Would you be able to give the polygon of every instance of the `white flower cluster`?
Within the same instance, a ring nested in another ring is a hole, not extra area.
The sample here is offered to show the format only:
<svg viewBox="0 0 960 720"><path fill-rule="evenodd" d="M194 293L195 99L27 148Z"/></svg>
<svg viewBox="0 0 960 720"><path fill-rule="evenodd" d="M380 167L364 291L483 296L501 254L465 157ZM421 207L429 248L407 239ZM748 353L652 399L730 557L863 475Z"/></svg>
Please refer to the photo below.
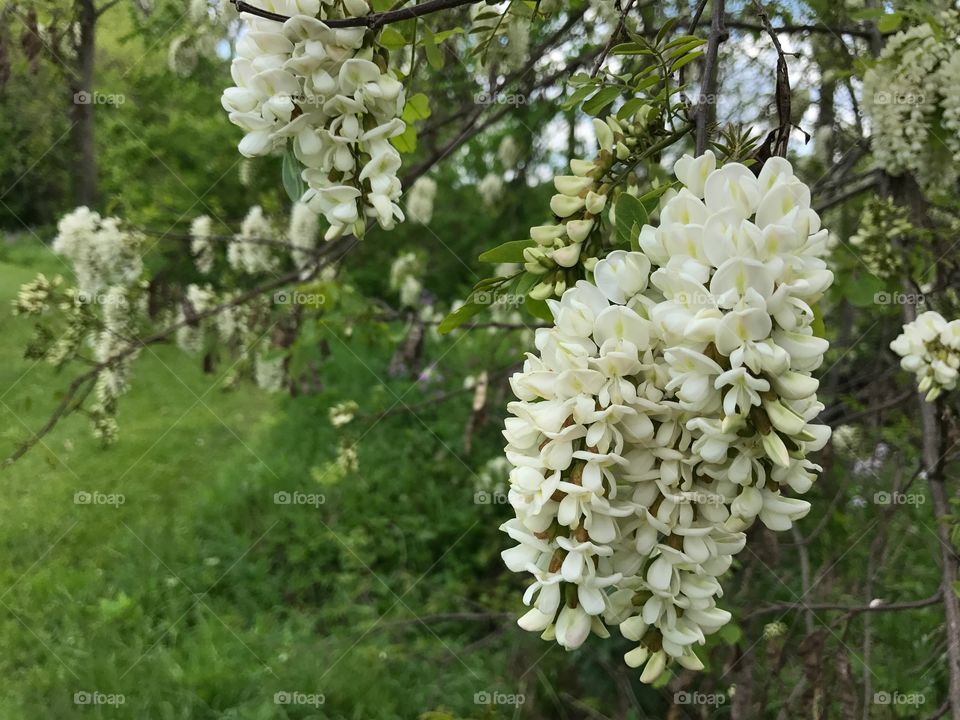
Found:
<svg viewBox="0 0 960 720"><path fill-rule="evenodd" d="M270 355L265 352L261 352L256 355L254 362L254 369L255 381L258 387L268 392L273 393L281 392L285 389L287 381L286 364L286 358L282 355Z"/></svg>
<svg viewBox="0 0 960 720"><path fill-rule="evenodd" d="M477 185L477 191L485 207L490 208L495 207L497 203L503 195L504 187L504 182L502 176L492 172L485 175Z"/></svg>
<svg viewBox="0 0 960 720"><path fill-rule="evenodd" d="M18 291L17 297L13 301L13 314L18 315L38 315L43 313L51 306L56 289L63 284L63 277L58 275L51 280L47 278L45 274L40 273L32 281L22 284Z"/></svg>
<svg viewBox="0 0 960 720"><path fill-rule="evenodd" d="M71 264L75 273L79 292L92 297L112 285L130 286L140 277L143 267L138 238L124 230L118 218L105 218L85 207L78 207L74 211L63 216L58 224L58 233L53 242L53 250L66 258Z"/></svg>
<svg viewBox="0 0 960 720"><path fill-rule="evenodd" d="M429 225L433 217L434 203L437 190L437 182L431 178L424 176L415 181L407 194L406 213L410 221L422 225Z"/></svg>
<svg viewBox="0 0 960 720"><path fill-rule="evenodd" d="M404 217L397 203L402 190L397 174L402 158L388 140L406 131L401 115L405 102L403 85L387 68L388 54L377 50L365 28L331 28L322 21L341 16L341 8L352 16L368 14L369 7L365 0L347 0L338 4L325 0L270 0L260 6L291 17L284 23L263 19L249 20L247 32L238 41L231 72L237 87L226 88L221 101L231 120L247 132L238 147L246 157L266 155L290 141L308 188L302 199L315 213L324 214L329 224L326 236L329 240L349 231L361 236L367 218L374 218L387 230Z"/></svg>
<svg viewBox="0 0 960 720"><path fill-rule="evenodd" d="M292 207L288 233L292 258L297 268L304 269L309 265L314 258L314 252L316 248L319 231L319 224L318 217L303 203L298 202Z"/></svg>
<svg viewBox="0 0 960 720"><path fill-rule="evenodd" d="M342 427L353 421L359 409L359 405L354 401L350 400L339 403L330 407L328 411L328 415L331 425L336 428Z"/></svg>
<svg viewBox="0 0 960 720"><path fill-rule="evenodd" d="M207 321L194 319L197 314L208 311L217 305L217 295L209 285L201 286L194 284L187 285L185 296L185 303L189 306L180 310L177 321L182 324L177 328L176 337L177 344L183 351L193 354L201 352L204 348L206 339L206 330L208 325Z"/></svg>
<svg viewBox="0 0 960 720"><path fill-rule="evenodd" d="M203 215L194 219L191 224L190 231L191 244L190 248L197 270L203 275L209 274L213 268L215 256L214 248L210 240L212 233L212 221L209 216Z"/></svg>
<svg viewBox="0 0 960 720"><path fill-rule="evenodd" d="M410 251L399 255L392 263L390 271L389 284L391 290L398 292L402 307L413 308L419 306L421 294L423 289L422 278L424 271L423 260L416 252Z"/></svg>
<svg viewBox="0 0 960 720"><path fill-rule="evenodd" d="M864 75L864 107L870 118L873 137L872 147L877 163L893 175L911 172L928 191L951 187L960 173L960 45L955 41L960 32L960 13L949 9L936 17L937 28L924 23L898 33L888 39L876 66Z"/></svg>
<svg viewBox="0 0 960 720"><path fill-rule="evenodd" d="M260 206L252 206L242 223L240 232L230 244L227 253L227 258L231 267L239 271L252 274L273 270L276 258L272 255L270 243L275 237L274 230L270 222L265 216Z"/></svg>
<svg viewBox="0 0 960 720"><path fill-rule="evenodd" d="M719 579L745 544L744 532L757 518L770 530L784 531L809 511L809 503L792 496L808 491L819 468L805 457L828 442L829 428L811 423L821 410L811 372L821 364L828 343L812 334L813 306L833 279L822 258L827 236L809 202L809 191L780 157L768 160L758 178L742 164L729 164L719 169L710 152L696 159L685 156L674 167L683 188L663 205L659 227L644 226L640 238L641 252L614 251L595 265L592 283L584 279L549 303L555 326L536 331L536 349L510 383L518 399L510 404L504 434L511 466L509 499L517 515L501 527L519 544L502 554L509 569L533 576L523 600L531 607L519 624L572 650L594 633L606 637L611 624L639 646L624 657L630 667L643 667L641 680L652 683L672 660L692 670L703 667L693 648L731 619L716 604L723 591Z"/></svg>
<svg viewBox="0 0 960 720"><path fill-rule="evenodd" d="M592 160L574 159L569 162L572 175L555 176L554 183L557 193L551 198L550 209L560 222L530 228L530 236L537 244L524 250L525 270L542 278L530 292L531 297L542 299L561 295L567 288L568 270L580 264L590 267L595 259L584 254L588 240L599 225L601 215L608 204L611 184L602 181L617 161L625 161L630 157L638 137L645 129L652 108L643 105L631 118L619 121L611 115L606 120L594 119L593 123L599 148L597 156Z"/></svg>
<svg viewBox="0 0 960 720"><path fill-rule="evenodd" d="M134 345L138 319L146 315L146 293L135 293L125 287L116 285L108 288L99 302L103 309L101 330L90 338L94 351L95 361L107 364L98 374L95 389L95 399L90 409L94 435L105 445L113 443L117 439L118 430L115 418L117 401L129 388L129 380L133 364L139 354L139 349L129 352Z"/></svg>
<svg viewBox="0 0 960 720"><path fill-rule="evenodd" d="M956 389L960 368L960 320L947 321L937 312L929 311L921 314L912 322L904 325L902 333L890 345L891 349L901 357L901 368L916 375L920 392L924 393L927 401L932 402L945 391Z"/></svg>
<svg viewBox="0 0 960 720"><path fill-rule="evenodd" d="M508 71L516 71L522 68L529 58L530 52L531 23L528 11L518 12L515 4L510 2L475 3L470 7L471 23L468 33L476 39L482 50L479 56L484 65L499 66ZM546 14L551 11L544 7L547 3L537 3L539 12Z"/></svg>

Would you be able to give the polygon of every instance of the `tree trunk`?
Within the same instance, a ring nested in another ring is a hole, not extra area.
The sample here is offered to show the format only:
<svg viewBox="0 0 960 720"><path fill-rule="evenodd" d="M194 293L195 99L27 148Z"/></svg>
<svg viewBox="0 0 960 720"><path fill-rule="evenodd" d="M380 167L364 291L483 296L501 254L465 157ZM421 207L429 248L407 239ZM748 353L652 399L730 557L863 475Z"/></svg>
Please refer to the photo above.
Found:
<svg viewBox="0 0 960 720"><path fill-rule="evenodd" d="M97 13L93 0L77 0L78 20L78 37L76 45L76 70L73 86L73 124L71 133L73 146L75 194L77 204L94 208L97 198L97 171L95 137L95 108L98 100L94 92L95 50L95 36Z"/></svg>

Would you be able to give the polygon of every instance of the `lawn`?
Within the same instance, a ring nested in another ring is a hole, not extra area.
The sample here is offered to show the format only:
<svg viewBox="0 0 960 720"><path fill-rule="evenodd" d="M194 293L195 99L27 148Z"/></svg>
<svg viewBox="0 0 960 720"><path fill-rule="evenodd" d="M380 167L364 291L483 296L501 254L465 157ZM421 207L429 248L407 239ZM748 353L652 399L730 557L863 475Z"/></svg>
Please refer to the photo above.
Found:
<svg viewBox="0 0 960 720"><path fill-rule="evenodd" d="M500 574L497 526L504 507L474 505L474 468L457 453L462 423L440 422L430 408L395 415L352 432L359 445L359 471L336 465L338 440L325 415L329 402L365 390L370 405L388 407L412 387L407 383L380 383L375 368L390 356L372 337L351 339L370 367L360 372L353 348L344 345L330 355L329 383L321 395L295 400L265 393L246 383L226 392L216 375L205 375L196 359L165 345L146 351L135 371L133 390L120 403L120 441L108 450L96 445L84 417L71 416L4 474L0 529L6 560L0 573L1 717L271 718L280 717L378 718L415 717L512 717L518 707L474 703L475 696L532 692L552 658L535 662L549 647L515 629L491 608L509 609L513 587L490 580ZM43 422L70 378L22 357L30 323L0 312L0 399L5 453ZM42 248L6 248L0 268L4 304L38 271L57 273L59 261ZM277 504L274 493L298 491L315 498L313 504ZM495 452L495 427L482 440L482 452ZM467 417L469 399L445 412Z"/></svg>

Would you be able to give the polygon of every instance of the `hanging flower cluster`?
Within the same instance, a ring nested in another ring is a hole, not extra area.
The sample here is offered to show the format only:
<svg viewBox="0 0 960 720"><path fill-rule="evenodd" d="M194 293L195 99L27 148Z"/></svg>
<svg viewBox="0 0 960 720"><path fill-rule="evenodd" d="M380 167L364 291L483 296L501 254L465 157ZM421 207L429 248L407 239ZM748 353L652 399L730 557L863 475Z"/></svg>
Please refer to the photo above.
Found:
<svg viewBox="0 0 960 720"><path fill-rule="evenodd" d="M370 6L363 0L350 0L336 4L317 0L271 0L264 9L293 17L283 23L258 18L249 21L248 30L238 42L231 72L237 86L226 89L221 100L232 122L247 131L238 148L247 157L266 155L290 142L294 154L303 167L302 176L308 187L302 199L315 213L323 214L330 225L325 236L331 240L348 231L362 236L367 218L375 218L383 228L390 229L404 217L398 203L402 187L396 174L401 164L400 154L388 141L406 130L401 115L404 105L404 86L388 68L389 54L375 46L374 36L363 28L330 28L323 20L368 14Z"/></svg>
<svg viewBox="0 0 960 720"><path fill-rule="evenodd" d="M477 191L485 207L490 208L495 207L497 203L503 195L504 187L504 182L502 176L492 172L485 175L478 184Z"/></svg>
<svg viewBox="0 0 960 720"><path fill-rule="evenodd" d="M872 148L878 164L893 175L911 172L928 191L951 187L960 173L960 50L955 38L960 34L960 14L955 10L945 10L936 17L936 29L932 23L924 23L898 33L888 39L876 66L864 75L864 107L870 118L873 137Z"/></svg>
<svg viewBox="0 0 960 720"><path fill-rule="evenodd" d="M947 321L937 312L929 311L921 314L912 322L904 325L902 333L890 345L891 349L901 357L901 368L916 375L920 392L924 393L927 401L932 402L945 391L956 389L960 367L960 320Z"/></svg>
<svg viewBox="0 0 960 720"><path fill-rule="evenodd" d="M208 215L197 216L191 223L190 232L191 243L190 248L197 270L202 274L207 275L212 271L215 260L215 251L210 239L212 234L212 220Z"/></svg>
<svg viewBox="0 0 960 720"><path fill-rule="evenodd" d="M195 354L204 350L206 345L206 331L208 324L195 319L196 315L207 311L218 305L217 295L209 285L189 284L176 322L183 323L178 327L176 335L177 345L184 351L191 354Z"/></svg>
<svg viewBox="0 0 960 720"><path fill-rule="evenodd" d="M136 281L142 273L143 265L139 250L139 238L125 230L118 218L103 218L97 213L85 207L79 207L62 217L57 226L58 232L52 246L54 252L65 257L71 264L75 273L78 288L87 301L93 301L93 297L112 285L129 285Z"/></svg>
<svg viewBox="0 0 960 720"><path fill-rule="evenodd" d="M264 214L260 206L252 206L241 224L240 232L230 244L227 250L227 260L231 267L239 271L251 274L272 270L275 265L276 259L271 252L270 244L275 236L274 229L271 223Z"/></svg>
<svg viewBox="0 0 960 720"><path fill-rule="evenodd" d="M810 193L783 158L768 159L759 177L735 162L718 169L710 152L696 159L685 156L674 167L682 188L662 207L659 225L642 227L639 252L614 251L595 264L592 281L582 280L548 303L555 325L536 331L536 349L510 383L518 400L509 404L504 434L511 466L509 499L517 516L501 526L519 545L502 553L508 568L533 576L523 600L531 607L519 624L572 650L593 633L606 637L611 624L639 645L624 658L631 667L643 667L641 680L652 683L672 660L689 669L703 667L693 648L731 619L717 604L723 590L719 579L745 544L744 531L758 518L769 530L784 531L808 512L810 504L793 496L807 492L820 468L806 458L827 443L829 428L812 423L821 410L811 372L821 364L828 343L813 334L814 305L833 279L823 260L828 236L810 205ZM587 167L575 165L573 178L559 178L557 208L569 216L586 208Z"/></svg>
<svg viewBox="0 0 960 720"><path fill-rule="evenodd" d="M560 296L575 279L575 274L570 270L581 264L589 267L595 260L595 254L600 248L587 242L599 227L601 214L608 205L609 195L613 185L603 181L616 163L630 157L647 125L651 107L643 106L629 119L618 121L613 115L604 120L594 119L593 123L599 147L598 155L592 160L574 158L569 164L573 174L554 177L554 183L557 193L551 198L550 209L560 222L530 228L530 236L537 244L524 250L525 270L542 278L529 294L536 299Z"/></svg>
<svg viewBox="0 0 960 720"><path fill-rule="evenodd" d="M411 187L407 195L406 214L410 221L422 225L429 225L433 217L434 203L437 190L437 182L431 178L425 176L416 180Z"/></svg>
<svg viewBox="0 0 960 720"><path fill-rule="evenodd" d="M895 279L904 275L904 250L913 247L916 243L909 242L917 236L917 230L909 221L906 210L891 199L878 197L871 198L865 203L857 231L850 239L850 243L856 251L858 259L877 277Z"/></svg>
<svg viewBox="0 0 960 720"><path fill-rule="evenodd" d="M304 269L308 267L313 259L314 252L316 248L319 232L319 224L318 217L303 203L297 202L292 208L288 232L288 236L291 247L291 254L295 265L299 268Z"/></svg>
<svg viewBox="0 0 960 720"><path fill-rule="evenodd" d="M391 265L389 280L390 289L399 294L401 305L407 308L414 308L418 307L423 288L422 279L425 270L423 258L415 252L411 251L398 255Z"/></svg>

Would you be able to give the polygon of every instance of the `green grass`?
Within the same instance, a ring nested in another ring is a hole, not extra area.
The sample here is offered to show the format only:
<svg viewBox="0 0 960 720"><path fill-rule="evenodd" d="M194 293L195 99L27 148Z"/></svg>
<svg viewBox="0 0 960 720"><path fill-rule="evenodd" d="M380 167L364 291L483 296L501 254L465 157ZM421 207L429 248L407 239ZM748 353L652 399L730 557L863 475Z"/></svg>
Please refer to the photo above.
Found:
<svg viewBox="0 0 960 720"><path fill-rule="evenodd" d="M352 353L336 343L323 373L327 383L322 394L295 400L265 394L247 383L225 393L194 359L163 345L145 353L135 367L132 391L120 401L120 442L108 450L98 448L83 417L68 417L34 449L1 475L0 534L5 561L0 569L0 717L115 718L470 718L519 717L515 708L473 704L474 694L485 691L528 695L523 716L532 716L533 696L564 655L551 647L501 621L450 622L436 616L446 613L486 613L517 609L519 583L501 579L499 522L506 516L504 507L473 505L474 467L498 451L496 426L477 439L472 461L459 456L469 402L418 410L419 422L401 413L364 432L363 426L335 433L325 415L330 402L357 396L364 410L389 407L402 392L412 404L423 398L403 380L384 385L376 378L393 348L377 331L352 337ZM22 358L30 324L0 311L0 424L5 454L43 422L71 377ZM58 261L44 249L16 247L0 251L1 304L37 272L58 272ZM339 444L361 438L359 472L341 472L331 465ZM324 493L326 502L318 508L276 505L272 495L280 490ZM275 703L278 691L323 696L323 705ZM120 705L77 704L76 692L124 696ZM76 493L124 496L120 505L76 503Z"/></svg>

